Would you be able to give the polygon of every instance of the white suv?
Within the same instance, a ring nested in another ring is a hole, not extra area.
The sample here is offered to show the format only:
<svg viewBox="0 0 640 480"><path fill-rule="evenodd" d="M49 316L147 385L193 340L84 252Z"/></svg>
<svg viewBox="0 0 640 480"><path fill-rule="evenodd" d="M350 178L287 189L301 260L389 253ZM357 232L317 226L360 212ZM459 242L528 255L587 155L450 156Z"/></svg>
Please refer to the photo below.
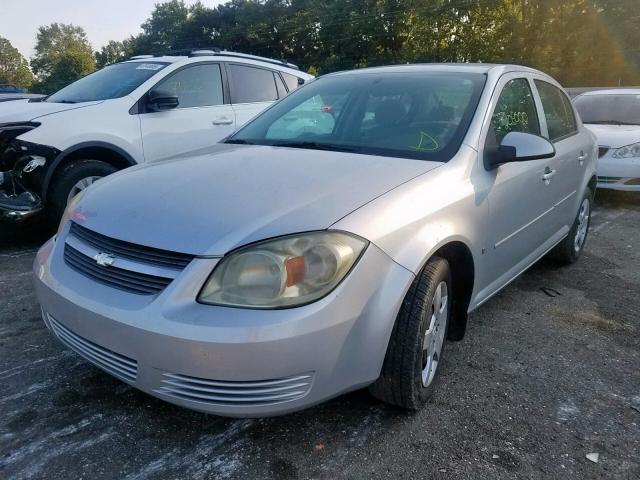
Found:
<svg viewBox="0 0 640 480"><path fill-rule="evenodd" d="M0 108L0 218L15 220L25 219L46 208L51 217L59 219L69 199L97 179L134 164L159 160L187 153L213 144L224 138L275 101L313 77L298 70L296 66L285 62L228 51L200 50L183 55L160 56L144 55L109 66L77 81L42 100L23 100L4 103Z"/></svg>

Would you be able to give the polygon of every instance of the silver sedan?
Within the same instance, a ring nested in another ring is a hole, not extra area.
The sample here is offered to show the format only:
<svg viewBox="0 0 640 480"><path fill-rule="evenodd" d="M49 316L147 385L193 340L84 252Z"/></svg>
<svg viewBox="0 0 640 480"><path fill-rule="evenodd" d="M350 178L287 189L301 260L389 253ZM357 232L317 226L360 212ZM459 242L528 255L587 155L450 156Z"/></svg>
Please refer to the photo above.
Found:
<svg viewBox="0 0 640 480"><path fill-rule="evenodd" d="M576 261L586 243L595 181L596 146L559 84L539 71L517 66L461 65L407 65L337 73L314 80L283 99L225 141L188 158L132 168L95 183L72 201L55 236L40 249L35 262L36 287L47 327L63 343L115 377L157 397L188 408L230 416L264 416L296 411L366 385L378 399L409 409L420 409L435 390L447 340L461 340L469 314L549 251L564 264Z"/></svg>

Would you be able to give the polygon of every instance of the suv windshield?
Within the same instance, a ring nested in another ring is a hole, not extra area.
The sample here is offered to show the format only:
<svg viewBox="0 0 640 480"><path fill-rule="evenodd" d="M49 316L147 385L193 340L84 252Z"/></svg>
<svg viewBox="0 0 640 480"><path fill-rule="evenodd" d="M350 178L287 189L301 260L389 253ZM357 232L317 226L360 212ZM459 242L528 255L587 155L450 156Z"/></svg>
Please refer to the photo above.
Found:
<svg viewBox="0 0 640 480"><path fill-rule="evenodd" d="M46 102L60 103L75 103L104 100L121 97L128 94L168 64L164 62L125 62L111 65L82 78L46 98Z"/></svg>
<svg viewBox="0 0 640 480"><path fill-rule="evenodd" d="M366 154L443 161L450 159L458 149L473 115L485 82L485 75L473 73L423 72L399 72L347 74L324 77L309 83L292 93L227 140L227 143L254 144L352 152Z"/></svg>
<svg viewBox="0 0 640 480"><path fill-rule="evenodd" d="M574 102L577 109L583 122L589 124L640 125L640 94L597 94L595 95L583 95L576 98Z"/></svg>

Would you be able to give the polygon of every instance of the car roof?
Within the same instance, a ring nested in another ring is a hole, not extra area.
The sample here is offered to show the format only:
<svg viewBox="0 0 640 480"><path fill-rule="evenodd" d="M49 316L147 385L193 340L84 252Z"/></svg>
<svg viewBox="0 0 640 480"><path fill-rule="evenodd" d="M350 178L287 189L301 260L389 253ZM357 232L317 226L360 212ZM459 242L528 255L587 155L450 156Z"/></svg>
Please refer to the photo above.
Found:
<svg viewBox="0 0 640 480"><path fill-rule="evenodd" d="M586 92L580 94L579 96L605 95L640 95L640 88L612 88L614 89L609 89L593 90Z"/></svg>
<svg viewBox="0 0 640 480"><path fill-rule="evenodd" d="M219 51L207 53L209 51L204 49L200 55L196 49L195 55L140 55L124 61L125 62L144 62L148 63L159 62L174 64L175 63L195 63L209 61L220 61L240 63L244 63L251 65L261 66L279 70L306 79L313 78L313 75L308 74L298 69L295 65L287 63L283 61L236 52Z"/></svg>
<svg viewBox="0 0 640 480"><path fill-rule="evenodd" d="M329 75L344 75L364 73L404 73L420 71L429 72L448 72L471 73L488 73L491 71L496 71L496 73L521 72L544 74L543 72L524 66L507 64L471 63L425 63L421 64L408 64L365 68L334 73Z"/></svg>

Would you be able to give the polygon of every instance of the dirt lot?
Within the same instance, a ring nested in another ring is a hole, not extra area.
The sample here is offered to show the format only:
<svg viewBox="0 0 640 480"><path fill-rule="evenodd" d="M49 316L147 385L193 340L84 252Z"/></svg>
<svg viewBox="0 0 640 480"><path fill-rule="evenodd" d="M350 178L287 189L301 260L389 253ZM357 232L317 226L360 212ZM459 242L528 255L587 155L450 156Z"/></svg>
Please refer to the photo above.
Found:
<svg viewBox="0 0 640 480"><path fill-rule="evenodd" d="M137 391L101 372L62 346L44 329L31 285L31 262L44 234L32 228L15 229L0 225L0 478L110 479L185 478L331 479L418 478L424 479L517 478L640 478L640 196L600 194L585 255L574 267L560 268L544 260L472 315L467 337L461 343L449 343L439 391L426 409L414 415L375 402L365 391L353 393L310 410L284 417L256 420L235 420L195 413L172 406ZM598 464L586 459L588 453L599 453Z"/></svg>

